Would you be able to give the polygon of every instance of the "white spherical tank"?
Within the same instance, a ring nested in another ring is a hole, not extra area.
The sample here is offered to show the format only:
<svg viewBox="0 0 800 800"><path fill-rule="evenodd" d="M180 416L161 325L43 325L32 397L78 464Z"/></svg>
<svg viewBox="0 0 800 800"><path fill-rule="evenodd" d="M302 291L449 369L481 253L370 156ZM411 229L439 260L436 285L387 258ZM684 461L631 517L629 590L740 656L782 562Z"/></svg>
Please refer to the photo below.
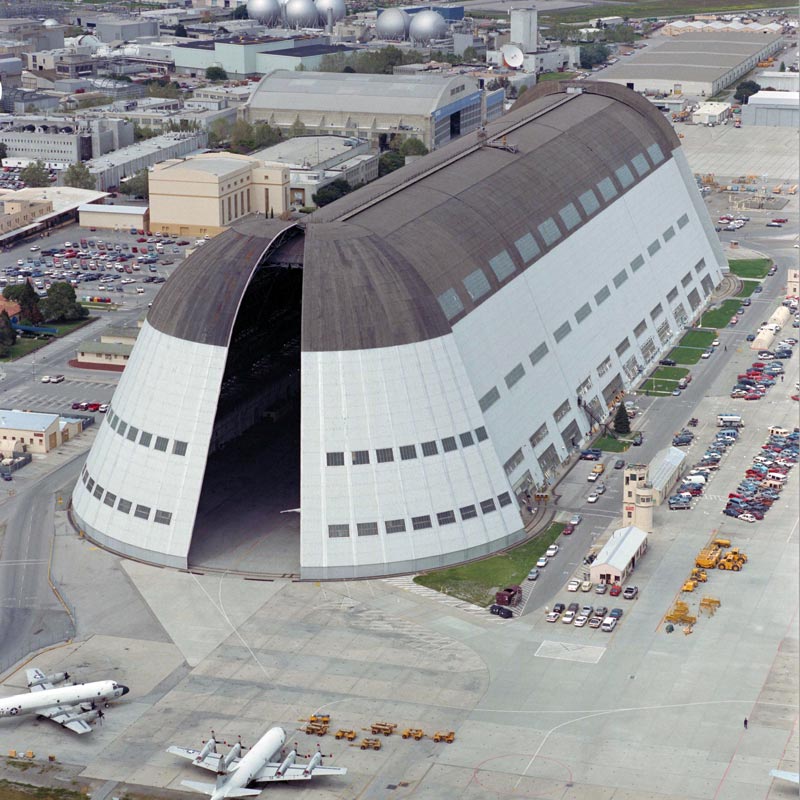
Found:
<svg viewBox="0 0 800 800"><path fill-rule="evenodd" d="M316 0L315 4L320 18L324 24L328 19L328 10L331 10L334 23L346 17L347 12L344 0Z"/></svg>
<svg viewBox="0 0 800 800"><path fill-rule="evenodd" d="M53 18L49 18L43 21L42 25L45 27L54 27L59 26L60 23L55 19Z"/></svg>
<svg viewBox="0 0 800 800"><path fill-rule="evenodd" d="M447 33L448 28L444 19L439 13L432 10L425 10L412 15L409 31L411 40L417 42L428 42L435 39L443 38Z"/></svg>
<svg viewBox="0 0 800 800"><path fill-rule="evenodd" d="M376 29L379 38L384 39L402 40L407 38L411 21L410 15L401 9L391 8L382 12L377 18Z"/></svg>
<svg viewBox="0 0 800 800"><path fill-rule="evenodd" d="M280 19L280 5L278 0L247 0L246 7L249 18L265 24L272 24L276 22Z"/></svg>
<svg viewBox="0 0 800 800"><path fill-rule="evenodd" d="M285 6L285 13L287 25L294 28L311 27L318 25L319 15L313 0L288 0Z"/></svg>

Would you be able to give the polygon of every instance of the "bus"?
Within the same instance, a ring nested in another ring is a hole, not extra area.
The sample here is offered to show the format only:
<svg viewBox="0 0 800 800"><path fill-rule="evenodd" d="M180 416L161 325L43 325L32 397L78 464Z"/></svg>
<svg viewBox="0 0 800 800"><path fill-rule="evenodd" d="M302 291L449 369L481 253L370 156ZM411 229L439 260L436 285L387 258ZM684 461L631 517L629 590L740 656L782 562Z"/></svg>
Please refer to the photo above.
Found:
<svg viewBox="0 0 800 800"><path fill-rule="evenodd" d="M737 414L728 414L724 413L717 416L717 427L731 427L735 428L744 427L744 423L741 416Z"/></svg>

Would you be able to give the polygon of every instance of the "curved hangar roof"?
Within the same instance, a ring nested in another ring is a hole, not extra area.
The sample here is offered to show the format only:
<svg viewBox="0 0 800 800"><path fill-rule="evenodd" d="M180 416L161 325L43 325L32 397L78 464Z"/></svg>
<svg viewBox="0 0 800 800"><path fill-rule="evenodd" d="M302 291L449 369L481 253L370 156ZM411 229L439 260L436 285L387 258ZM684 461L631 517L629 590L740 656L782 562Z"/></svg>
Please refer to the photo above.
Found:
<svg viewBox="0 0 800 800"><path fill-rule="evenodd" d="M524 96L511 113L488 125L484 136L474 133L321 209L299 223L251 218L219 235L188 259L158 295L147 319L155 328L187 340L227 346L240 300L259 261L263 263L304 265L302 350L329 351L386 347L434 338L448 333L453 324L664 162L680 141L650 102L616 84L544 84Z"/></svg>

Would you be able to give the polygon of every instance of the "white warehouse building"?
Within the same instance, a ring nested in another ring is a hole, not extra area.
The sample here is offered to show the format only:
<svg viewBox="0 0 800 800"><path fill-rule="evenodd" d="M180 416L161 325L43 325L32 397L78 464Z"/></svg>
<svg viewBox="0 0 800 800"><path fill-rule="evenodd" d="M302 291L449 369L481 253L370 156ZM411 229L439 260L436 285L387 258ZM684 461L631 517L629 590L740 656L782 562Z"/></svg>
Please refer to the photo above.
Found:
<svg viewBox="0 0 800 800"><path fill-rule="evenodd" d="M621 392L664 351L675 332L698 313L719 281L726 262L676 134L647 99L614 84L545 83L527 93L507 116L299 220L247 218L200 247L170 279L154 301L72 496L72 515L88 537L116 551L159 564L186 568L204 494L218 484L209 474L220 454L258 440L281 465L281 481L294 480L299 514L296 542L302 579L384 576L456 563L498 550L525 538L519 500L529 488L544 485ZM276 419L293 405L298 418L296 467L286 449L273 456L261 417ZM278 488L264 473L252 476L265 498ZM254 536L268 535L266 518L250 516Z"/></svg>

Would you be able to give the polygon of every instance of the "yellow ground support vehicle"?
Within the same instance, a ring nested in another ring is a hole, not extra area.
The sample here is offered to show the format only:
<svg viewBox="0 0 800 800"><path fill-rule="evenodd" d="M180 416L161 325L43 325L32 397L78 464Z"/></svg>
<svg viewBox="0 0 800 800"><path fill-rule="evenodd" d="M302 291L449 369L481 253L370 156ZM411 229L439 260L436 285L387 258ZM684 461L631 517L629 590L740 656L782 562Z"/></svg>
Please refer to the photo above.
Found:
<svg viewBox="0 0 800 800"><path fill-rule="evenodd" d="M312 735L323 736L327 734L328 730L328 725L321 722L308 722L303 730L308 735Z"/></svg>
<svg viewBox="0 0 800 800"><path fill-rule="evenodd" d="M696 589L697 585L696 581L690 579L685 582L680 592L692 592Z"/></svg>
<svg viewBox="0 0 800 800"><path fill-rule="evenodd" d="M722 551L716 547L702 549L696 558L696 568L716 568L722 555Z"/></svg>
<svg viewBox="0 0 800 800"><path fill-rule="evenodd" d="M382 742L378 739L372 738L363 738L359 746L363 750L371 749L376 750L380 750L382 746Z"/></svg>
<svg viewBox="0 0 800 800"><path fill-rule="evenodd" d="M404 730L401 735L403 739L413 738L413 739L418 741L425 737L424 730L420 729L409 728Z"/></svg>
<svg viewBox="0 0 800 800"><path fill-rule="evenodd" d="M707 573L703 569L694 568L691 573L690 580L702 583L707 582Z"/></svg>
<svg viewBox="0 0 800 800"><path fill-rule="evenodd" d="M389 736L397 729L397 724L395 723L378 722L372 724L370 729L372 734L382 734L385 736Z"/></svg>
<svg viewBox="0 0 800 800"><path fill-rule="evenodd" d="M433 741L438 743L439 742L453 743L455 736L454 731L444 732L438 731L433 734Z"/></svg>
<svg viewBox="0 0 800 800"><path fill-rule="evenodd" d="M335 734L335 739L339 740L344 739L348 741L354 741L357 735L356 732L357 731L344 729L338 729Z"/></svg>

